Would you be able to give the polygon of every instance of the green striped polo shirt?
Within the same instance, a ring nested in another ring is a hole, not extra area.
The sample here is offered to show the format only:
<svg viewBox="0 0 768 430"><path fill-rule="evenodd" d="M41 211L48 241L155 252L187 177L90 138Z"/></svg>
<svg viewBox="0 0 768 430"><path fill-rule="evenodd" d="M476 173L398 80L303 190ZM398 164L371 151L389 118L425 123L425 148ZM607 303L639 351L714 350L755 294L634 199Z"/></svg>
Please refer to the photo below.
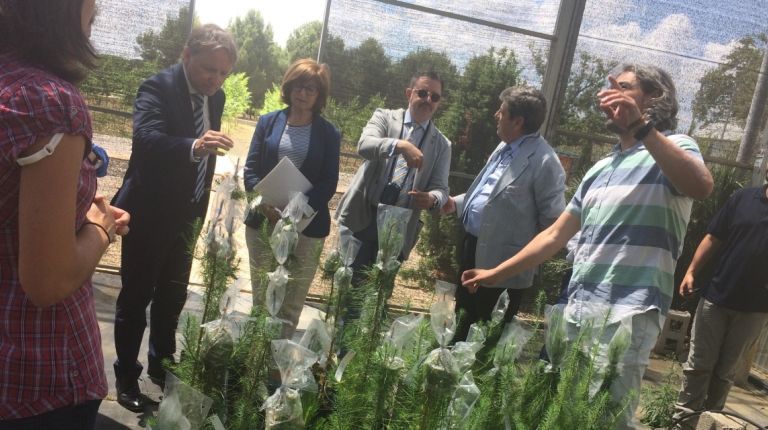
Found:
<svg viewBox="0 0 768 430"><path fill-rule="evenodd" d="M566 210L580 219L581 233L574 261L574 268L568 291L570 304L610 305L614 321L620 319L622 315L638 313L657 308L664 317L670 308L674 287L674 274L676 262L682 250L683 242L692 207L693 199L678 192L665 176L642 141L623 152L618 144L609 155L595 164L586 174ZM684 150L701 159L701 153L695 141L686 135L671 135L667 137Z"/></svg>

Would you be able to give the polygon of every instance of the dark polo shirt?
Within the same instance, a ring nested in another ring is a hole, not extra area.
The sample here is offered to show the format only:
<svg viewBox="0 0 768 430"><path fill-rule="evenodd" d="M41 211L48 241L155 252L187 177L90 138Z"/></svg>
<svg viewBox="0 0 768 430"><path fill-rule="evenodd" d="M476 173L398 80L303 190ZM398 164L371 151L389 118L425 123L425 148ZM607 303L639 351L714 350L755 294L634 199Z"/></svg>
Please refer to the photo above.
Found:
<svg viewBox="0 0 768 430"><path fill-rule="evenodd" d="M765 187L741 189L732 196L710 222L708 233L720 240L722 244L714 275L704 294L705 298L711 302L732 310L751 312L768 312L768 200L765 194Z"/></svg>

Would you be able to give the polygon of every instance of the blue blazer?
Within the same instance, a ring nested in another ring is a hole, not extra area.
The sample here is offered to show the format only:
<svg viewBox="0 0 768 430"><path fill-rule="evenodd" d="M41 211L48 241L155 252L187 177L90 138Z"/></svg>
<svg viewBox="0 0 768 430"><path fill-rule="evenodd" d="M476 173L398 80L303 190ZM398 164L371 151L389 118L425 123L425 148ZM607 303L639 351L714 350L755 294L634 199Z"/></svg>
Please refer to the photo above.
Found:
<svg viewBox="0 0 768 430"><path fill-rule="evenodd" d="M131 228L139 227L157 231L158 235L170 239L175 237L193 222L195 218L205 218L208 201L207 191L201 202L191 202L196 182L198 165L190 160L190 152L196 136L189 92L182 66L180 62L154 75L142 83L138 91L134 107L132 149L129 164L122 184L111 203L131 213ZM219 90L208 98L209 114L211 129L219 131L225 98L223 91ZM215 168L216 157L210 154L207 164L207 187L210 187Z"/></svg>
<svg viewBox="0 0 768 430"><path fill-rule="evenodd" d="M330 217L328 203L335 193L338 181L339 169L340 134L334 126L317 113L313 119L307 156L302 166L296 166L314 187L306 193L309 205L318 213L302 233L308 237L323 238L330 233ZM287 121L289 107L285 109L269 113L260 117L252 138L244 169L244 181L246 191L251 191L278 163L278 149ZM258 227L260 220L249 226Z"/></svg>

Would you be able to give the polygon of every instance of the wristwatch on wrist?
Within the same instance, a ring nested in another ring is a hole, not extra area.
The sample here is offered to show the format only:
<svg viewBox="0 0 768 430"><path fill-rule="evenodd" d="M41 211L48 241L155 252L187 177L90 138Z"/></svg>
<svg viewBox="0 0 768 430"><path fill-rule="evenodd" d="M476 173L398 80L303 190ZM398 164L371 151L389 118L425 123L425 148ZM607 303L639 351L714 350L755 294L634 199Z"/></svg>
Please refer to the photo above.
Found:
<svg viewBox="0 0 768 430"><path fill-rule="evenodd" d="M431 206L430 209L436 209L438 206L439 202L439 198L435 197L437 196L432 195L432 196L434 199L434 201Z"/></svg>
<svg viewBox="0 0 768 430"><path fill-rule="evenodd" d="M637 140L638 140L642 141L650 132L655 126L655 124L653 120L649 120L649 121L639 128L638 128L633 137Z"/></svg>

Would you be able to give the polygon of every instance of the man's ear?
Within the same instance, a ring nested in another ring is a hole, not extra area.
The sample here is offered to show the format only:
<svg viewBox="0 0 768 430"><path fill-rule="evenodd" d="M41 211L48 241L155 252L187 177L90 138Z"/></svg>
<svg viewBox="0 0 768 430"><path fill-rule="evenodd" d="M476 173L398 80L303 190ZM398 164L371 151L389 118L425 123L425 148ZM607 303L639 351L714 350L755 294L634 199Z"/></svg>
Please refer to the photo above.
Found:
<svg viewBox="0 0 768 430"><path fill-rule="evenodd" d="M405 89L405 93L404 91L407 100L410 100L413 89L409 87Z"/></svg>

